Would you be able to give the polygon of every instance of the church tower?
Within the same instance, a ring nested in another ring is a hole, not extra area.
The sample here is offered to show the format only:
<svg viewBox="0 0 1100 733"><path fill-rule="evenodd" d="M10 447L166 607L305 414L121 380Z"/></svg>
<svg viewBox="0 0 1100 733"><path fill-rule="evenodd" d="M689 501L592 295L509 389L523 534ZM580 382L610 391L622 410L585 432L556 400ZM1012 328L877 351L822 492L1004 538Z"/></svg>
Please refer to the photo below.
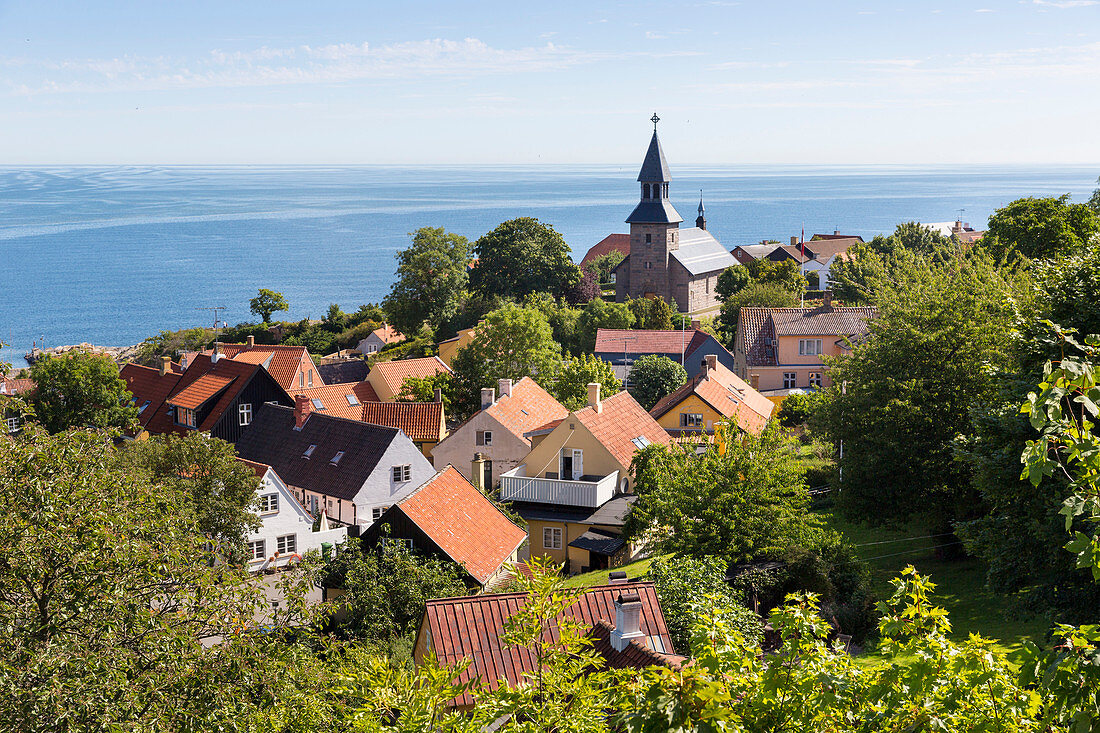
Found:
<svg viewBox="0 0 1100 733"><path fill-rule="evenodd" d="M696 221L696 227L703 230L706 230L706 225L705 210L702 198L702 190L700 190L700 200L698 208L698 215Z"/></svg>
<svg viewBox="0 0 1100 733"><path fill-rule="evenodd" d="M679 223L683 220L669 201L670 172L657 133L658 115L653 114L654 131L637 180L640 184L640 201L625 222L630 225L629 292L630 297L660 296L671 302L673 298L670 282L670 253L679 248Z"/></svg>

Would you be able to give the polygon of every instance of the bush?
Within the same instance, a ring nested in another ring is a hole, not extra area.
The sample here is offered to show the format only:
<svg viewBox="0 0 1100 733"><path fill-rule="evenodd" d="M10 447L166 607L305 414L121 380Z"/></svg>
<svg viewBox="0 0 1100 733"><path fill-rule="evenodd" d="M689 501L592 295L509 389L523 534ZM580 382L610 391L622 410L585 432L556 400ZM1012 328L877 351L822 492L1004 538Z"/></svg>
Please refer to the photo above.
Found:
<svg viewBox="0 0 1100 733"><path fill-rule="evenodd" d="M826 393L814 391L798 394L792 394L786 397L781 404L776 416L780 424L785 427L792 428L806 424L813 413L827 398Z"/></svg>

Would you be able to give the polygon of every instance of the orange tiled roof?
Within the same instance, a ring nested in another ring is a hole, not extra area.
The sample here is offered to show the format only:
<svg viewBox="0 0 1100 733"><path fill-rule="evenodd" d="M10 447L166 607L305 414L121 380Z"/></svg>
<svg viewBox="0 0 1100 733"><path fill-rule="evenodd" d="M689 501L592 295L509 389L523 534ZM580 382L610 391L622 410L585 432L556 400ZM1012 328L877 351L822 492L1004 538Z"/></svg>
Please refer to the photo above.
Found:
<svg viewBox="0 0 1100 733"><path fill-rule="evenodd" d="M452 373L451 369L437 356L378 362L372 367L372 374L376 371L385 384L395 395L399 393L406 378L411 377L423 378L432 376L439 373Z"/></svg>
<svg viewBox="0 0 1100 733"><path fill-rule="evenodd" d="M530 440L524 434L554 420L559 420L568 416L569 411L530 377L524 377L513 385L510 396L502 397L484 411L494 417L507 429L524 442L530 445Z"/></svg>
<svg viewBox="0 0 1100 733"><path fill-rule="evenodd" d="M270 468L271 467L267 464L238 457L237 460L252 469L256 476L262 479Z"/></svg>
<svg viewBox="0 0 1100 733"><path fill-rule="evenodd" d="M182 376L178 371L169 371L162 377L158 369L131 363L126 363L121 369L119 375L126 385L140 411L138 418L140 426L145 428L161 408L165 400L179 382ZM178 365L173 365L173 369L178 369Z"/></svg>
<svg viewBox="0 0 1100 733"><path fill-rule="evenodd" d="M218 345L222 354L234 360L263 365L281 387L289 392L298 387L296 376L301 368L315 369L315 384L323 382L304 346L274 345L258 345L250 346L244 343L222 343ZM270 362L265 361L270 357Z"/></svg>
<svg viewBox="0 0 1100 733"><path fill-rule="evenodd" d="M710 336L700 329L670 330L614 329L598 328L594 353L619 354L627 353L634 354L654 354L671 355L690 354Z"/></svg>
<svg viewBox="0 0 1100 733"><path fill-rule="evenodd" d="M227 358L221 358L214 364L209 356L200 354L180 377L175 389L177 394L184 392L193 384L206 376L212 376L222 380L231 380L231 384L220 392L204 420L196 429L201 432L208 431L214 427L241 390L250 383L261 367ZM166 407L158 410L147 423L147 429L154 433L174 433L183 435L191 432L188 428L175 424ZM173 395L165 400L165 404L174 404Z"/></svg>
<svg viewBox="0 0 1100 733"><path fill-rule="evenodd" d="M178 392L167 399L168 404L189 409L197 409L209 399L223 390L233 382L235 377L208 374L204 374Z"/></svg>
<svg viewBox="0 0 1100 733"><path fill-rule="evenodd" d="M18 379L10 378L0 375L0 394L9 395L13 395L22 394L31 391L35 386L33 380L26 378L20 378Z"/></svg>
<svg viewBox="0 0 1100 733"><path fill-rule="evenodd" d="M641 436L650 444L670 445L671 441L666 431L641 406L628 392L623 391L601 401L602 409L598 414L590 405L573 414L611 454L624 467L629 467L634 453L639 447L633 441Z"/></svg>
<svg viewBox="0 0 1100 733"><path fill-rule="evenodd" d="M586 253L580 263L580 267L583 269L600 257L616 251L620 252L625 256L630 254L630 241L629 234L610 234L599 242L591 247Z"/></svg>
<svg viewBox="0 0 1100 733"><path fill-rule="evenodd" d="M762 432L774 409L775 404L719 362L714 369L708 369L659 401L649 413L656 419L664 415L674 408L690 395L694 393L724 417L733 420L742 431L758 435Z"/></svg>
<svg viewBox="0 0 1100 733"><path fill-rule="evenodd" d="M653 649L648 644L633 638L623 651L617 651L610 640L614 626L612 622L602 619L590 630L588 637L593 641L593 651L603 657L610 668L620 669L625 668L641 669L652 666L665 666L678 671L688 658L679 655L662 653Z"/></svg>
<svg viewBox="0 0 1100 733"><path fill-rule="evenodd" d="M509 558L526 538L526 532L508 519L499 509L452 466L449 465L398 503L402 512L433 540L435 544L481 584L485 584Z"/></svg>
<svg viewBox="0 0 1100 733"><path fill-rule="evenodd" d="M382 324L384 325L371 333L376 336L386 345L399 342L406 338L401 333L388 324Z"/></svg>
<svg viewBox="0 0 1100 733"><path fill-rule="evenodd" d="M362 381L328 385L318 387L290 390L295 395L301 394L312 399L319 399L322 404L322 408L314 408L327 414L354 420L363 420L363 403L380 401L370 382ZM348 400L349 395L353 396L358 404L352 405Z"/></svg>

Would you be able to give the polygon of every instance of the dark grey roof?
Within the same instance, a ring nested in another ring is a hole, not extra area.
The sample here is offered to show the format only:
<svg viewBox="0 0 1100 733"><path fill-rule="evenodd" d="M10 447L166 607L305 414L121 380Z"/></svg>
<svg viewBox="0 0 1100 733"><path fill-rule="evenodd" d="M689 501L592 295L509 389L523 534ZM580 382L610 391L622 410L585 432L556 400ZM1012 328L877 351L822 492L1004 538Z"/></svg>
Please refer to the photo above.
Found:
<svg viewBox="0 0 1100 733"><path fill-rule="evenodd" d="M243 433L236 446L241 458L270 465L287 484L343 499L354 498L400 431L396 428L375 425L313 412L300 431L296 429L293 408L266 403L260 407L251 424ZM336 466L332 465L330 461L341 450L345 454ZM316 446L308 459L302 457L310 445Z"/></svg>
<svg viewBox="0 0 1100 733"><path fill-rule="evenodd" d="M651 139L644 161L637 179L640 182L670 182L671 178L668 165L655 130Z"/></svg>
<svg viewBox="0 0 1100 733"><path fill-rule="evenodd" d="M629 223L674 223L683 222L682 218L667 199L659 200L644 200L639 203L625 221Z"/></svg>
<svg viewBox="0 0 1100 733"><path fill-rule="evenodd" d="M638 496L630 496L620 495L606 502L584 520L584 523L612 526L623 526L627 515L633 503L637 501Z"/></svg>
<svg viewBox="0 0 1100 733"><path fill-rule="evenodd" d="M366 380L370 367L365 359L350 359L327 364L317 364L318 373L325 384L341 384L353 382L360 382Z"/></svg>
<svg viewBox="0 0 1100 733"><path fill-rule="evenodd" d="M591 509L585 508L522 502L512 502L509 507L526 520L570 522L584 522L592 513Z"/></svg>
<svg viewBox="0 0 1100 733"><path fill-rule="evenodd" d="M613 555L625 546L625 540L620 536L596 529L592 529L585 532L571 542L569 546L607 556Z"/></svg>
<svg viewBox="0 0 1100 733"><path fill-rule="evenodd" d="M740 264L708 231L695 227L679 230L679 249L671 251L671 255L693 275L698 275L724 269Z"/></svg>
<svg viewBox="0 0 1100 733"><path fill-rule="evenodd" d="M770 243L766 244L760 244L738 245L744 253L756 259L762 258L768 255L781 245L777 243Z"/></svg>

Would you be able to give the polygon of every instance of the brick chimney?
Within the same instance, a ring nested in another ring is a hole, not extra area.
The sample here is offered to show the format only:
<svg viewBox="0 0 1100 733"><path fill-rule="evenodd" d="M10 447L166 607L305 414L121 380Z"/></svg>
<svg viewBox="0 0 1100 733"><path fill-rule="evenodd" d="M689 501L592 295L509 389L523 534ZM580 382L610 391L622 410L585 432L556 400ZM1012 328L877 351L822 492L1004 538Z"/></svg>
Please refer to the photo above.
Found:
<svg viewBox="0 0 1100 733"><path fill-rule="evenodd" d="M248 348L251 348L255 346L255 339L254 335L249 334L246 338L246 343Z"/></svg>
<svg viewBox="0 0 1100 733"><path fill-rule="evenodd" d="M759 390L760 382L760 374L750 374L750 386L754 389Z"/></svg>
<svg viewBox="0 0 1100 733"><path fill-rule="evenodd" d="M608 576L608 584L614 585L615 584L624 584L628 582L626 571L611 571Z"/></svg>
<svg viewBox="0 0 1100 733"><path fill-rule="evenodd" d="M602 413L602 403L600 397L601 385L595 381L587 385L588 395L588 406L592 407L597 413Z"/></svg>
<svg viewBox="0 0 1100 733"><path fill-rule="evenodd" d="M481 391L481 409L486 409L495 403L495 392L493 388L483 388Z"/></svg>
<svg viewBox="0 0 1100 733"><path fill-rule="evenodd" d="M512 385L512 379L498 379L498 394L500 398L506 397L511 395Z"/></svg>
<svg viewBox="0 0 1100 733"><path fill-rule="evenodd" d="M164 377L170 371L171 358L167 356L162 356L160 362L158 372L159 372L159 376Z"/></svg>
<svg viewBox="0 0 1100 733"><path fill-rule="evenodd" d="M700 319L694 319L690 321L690 325L692 329L699 330L703 327Z"/></svg>
<svg viewBox="0 0 1100 733"><path fill-rule="evenodd" d="M294 409L295 425L295 430L301 430L312 411L312 403L310 399L304 395L296 395L294 399L295 401Z"/></svg>
<svg viewBox="0 0 1100 733"><path fill-rule="evenodd" d="M717 354L707 354L704 358L704 371L703 369L704 376L709 375L709 373L716 370L717 366Z"/></svg>
<svg viewBox="0 0 1100 733"><path fill-rule="evenodd" d="M442 392L441 388L434 388L434 402L438 403L442 403Z"/></svg>
<svg viewBox="0 0 1100 733"><path fill-rule="evenodd" d="M823 294L823 307L828 308L832 308L832 294L831 290L826 290Z"/></svg>
<svg viewBox="0 0 1100 733"><path fill-rule="evenodd" d="M633 639L644 639L644 635L640 629L641 611L642 605L637 591L623 591L616 599L614 603L615 611L615 626L611 633L610 641L615 651L623 652Z"/></svg>

